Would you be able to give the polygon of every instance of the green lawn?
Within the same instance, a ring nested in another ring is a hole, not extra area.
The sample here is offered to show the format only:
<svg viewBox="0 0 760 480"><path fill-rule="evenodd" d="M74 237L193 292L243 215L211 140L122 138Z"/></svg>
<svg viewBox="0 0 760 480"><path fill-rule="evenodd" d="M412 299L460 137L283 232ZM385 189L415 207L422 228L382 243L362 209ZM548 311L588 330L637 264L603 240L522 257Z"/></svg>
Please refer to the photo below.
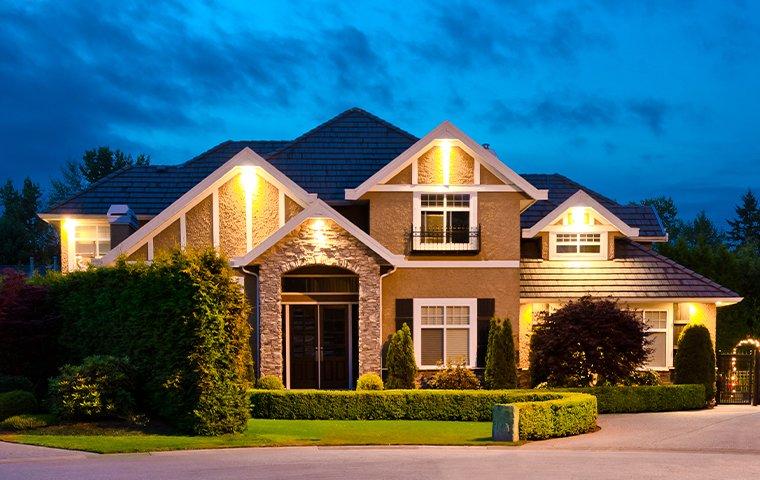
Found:
<svg viewBox="0 0 760 480"><path fill-rule="evenodd" d="M247 431L239 435L228 435L213 437L198 437L144 432L139 430L86 424L53 426L25 433L0 434L0 440L28 444L103 453L118 453L213 448L276 446L326 445L513 445L506 442L495 442L491 440L491 422L403 421L378 420L374 421L330 420L257 420L249 420Z"/></svg>

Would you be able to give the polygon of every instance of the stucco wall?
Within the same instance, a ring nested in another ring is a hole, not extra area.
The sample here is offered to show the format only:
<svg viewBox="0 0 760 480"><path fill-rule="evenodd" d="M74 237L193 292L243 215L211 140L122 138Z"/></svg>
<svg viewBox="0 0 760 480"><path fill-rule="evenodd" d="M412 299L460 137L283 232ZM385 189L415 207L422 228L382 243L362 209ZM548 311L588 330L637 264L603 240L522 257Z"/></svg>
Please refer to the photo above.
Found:
<svg viewBox="0 0 760 480"><path fill-rule="evenodd" d="M413 221L412 217L413 211L413 194L409 192L370 192L362 197L370 201L370 235L392 252L398 254L404 254L406 246L405 234L411 229Z"/></svg>
<svg viewBox="0 0 760 480"><path fill-rule="evenodd" d="M127 261L148 261L148 251L147 242L140 246L140 247L127 257Z"/></svg>
<svg viewBox="0 0 760 480"><path fill-rule="evenodd" d="M502 181L495 175L485 166L481 165L480 168L480 183L490 185L501 185L505 183Z"/></svg>
<svg viewBox="0 0 760 480"><path fill-rule="evenodd" d="M423 153L418 159L418 184L444 184L444 171L442 149L436 145ZM449 184L453 185L474 184L474 158L459 147L454 146L450 148L449 165Z"/></svg>
<svg viewBox="0 0 760 480"><path fill-rule="evenodd" d="M286 222L299 213L304 209L302 207L288 196L285 194L285 220Z"/></svg>
<svg viewBox="0 0 760 480"><path fill-rule="evenodd" d="M180 222L178 218L154 237L153 242L154 256L168 251L174 249L179 248L180 244Z"/></svg>
<svg viewBox="0 0 760 480"><path fill-rule="evenodd" d="M380 373L381 338L380 295L380 264L382 260L368 248L332 221L309 219L255 260L253 264L260 265L260 306L261 352L260 366L262 374L281 375L283 369L281 307L281 284L282 274L304 265L327 265L343 267L357 274L359 278L359 374L370 372Z"/></svg>
<svg viewBox="0 0 760 480"><path fill-rule="evenodd" d="M229 258L240 256L246 254L246 229L245 206L245 193L241 181L241 175L237 175L219 188L219 225L220 251Z"/></svg>
<svg viewBox="0 0 760 480"><path fill-rule="evenodd" d="M201 249L213 247L212 207L212 199L210 194L186 213L186 239L188 248Z"/></svg>
<svg viewBox="0 0 760 480"><path fill-rule="evenodd" d="M481 268L477 269L465 268L400 268L384 278L382 287L383 309L383 340L385 341L395 332L396 326L395 299L403 298L495 298L495 316L509 318L512 324L514 335L518 333L519 297L520 281L518 268Z"/></svg>
<svg viewBox="0 0 760 480"><path fill-rule="evenodd" d="M252 194L252 236L253 246L257 245L279 228L279 191L274 185L259 176L256 188Z"/></svg>
<svg viewBox="0 0 760 480"><path fill-rule="evenodd" d="M389 184L402 184L407 185L412 184L413 179L412 178L412 168L410 164L389 180L384 183Z"/></svg>

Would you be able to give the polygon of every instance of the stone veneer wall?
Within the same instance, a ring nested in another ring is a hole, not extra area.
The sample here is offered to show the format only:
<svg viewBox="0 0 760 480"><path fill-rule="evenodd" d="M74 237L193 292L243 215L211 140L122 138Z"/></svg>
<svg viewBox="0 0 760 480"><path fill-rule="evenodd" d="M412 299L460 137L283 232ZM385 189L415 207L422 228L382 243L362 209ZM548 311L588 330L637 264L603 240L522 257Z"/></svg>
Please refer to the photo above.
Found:
<svg viewBox="0 0 760 480"><path fill-rule="evenodd" d="M254 263L260 265L260 334L261 344L260 367L262 375L281 375L283 371L281 305L281 282L283 274L302 266L319 264L346 268L359 276L359 374L370 372L380 373L381 363L381 329L380 264L384 262L367 247L331 220L319 220L309 219L259 257ZM314 228L315 222L322 222L323 228Z"/></svg>

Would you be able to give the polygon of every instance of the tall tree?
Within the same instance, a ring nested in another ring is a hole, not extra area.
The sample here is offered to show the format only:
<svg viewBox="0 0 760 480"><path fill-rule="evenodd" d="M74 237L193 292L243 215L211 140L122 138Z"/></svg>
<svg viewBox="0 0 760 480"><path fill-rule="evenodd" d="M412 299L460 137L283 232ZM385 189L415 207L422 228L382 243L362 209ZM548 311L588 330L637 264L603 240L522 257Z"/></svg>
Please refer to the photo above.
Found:
<svg viewBox="0 0 760 480"><path fill-rule="evenodd" d="M760 247L760 208L752 190L748 190L741 198L741 204L736 207L736 219L727 221L730 227L728 237L734 247L740 247L746 245L751 245L756 248Z"/></svg>
<svg viewBox="0 0 760 480"><path fill-rule="evenodd" d="M16 189L11 180L8 180L0 190L0 202L4 210L0 219L0 264L25 264L31 256L38 261L50 261L55 253L56 234L50 225L40 219L37 215L42 195L39 186L26 177L20 191Z"/></svg>
<svg viewBox="0 0 760 480"><path fill-rule="evenodd" d="M670 238L677 238L680 234L685 224L678 218L678 210L672 197L659 196L642 200L639 204L646 206L650 206L657 212L662 222L664 227Z"/></svg>
<svg viewBox="0 0 760 480"><path fill-rule="evenodd" d="M69 198L84 189L85 181L80 170L80 166L78 162L69 159L61 169L61 178L51 180L51 192L48 199L48 204L51 206L59 203Z"/></svg>

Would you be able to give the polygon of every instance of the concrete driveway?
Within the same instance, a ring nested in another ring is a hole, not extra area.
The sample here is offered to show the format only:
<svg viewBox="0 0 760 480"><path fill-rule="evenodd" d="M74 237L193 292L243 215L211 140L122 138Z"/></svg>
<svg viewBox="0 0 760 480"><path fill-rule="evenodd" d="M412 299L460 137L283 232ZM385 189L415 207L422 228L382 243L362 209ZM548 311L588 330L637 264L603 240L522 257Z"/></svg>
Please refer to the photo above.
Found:
<svg viewBox="0 0 760 480"><path fill-rule="evenodd" d="M630 479L653 478L673 479L760 478L760 407L724 407L704 411L627 415L607 415L600 417L601 431L589 435L531 443L521 447L339 447L323 448L311 447L214 450L115 455L97 455L0 443L0 480L27 479L183 479L311 478L418 478L455 479L485 477L496 478Z"/></svg>

